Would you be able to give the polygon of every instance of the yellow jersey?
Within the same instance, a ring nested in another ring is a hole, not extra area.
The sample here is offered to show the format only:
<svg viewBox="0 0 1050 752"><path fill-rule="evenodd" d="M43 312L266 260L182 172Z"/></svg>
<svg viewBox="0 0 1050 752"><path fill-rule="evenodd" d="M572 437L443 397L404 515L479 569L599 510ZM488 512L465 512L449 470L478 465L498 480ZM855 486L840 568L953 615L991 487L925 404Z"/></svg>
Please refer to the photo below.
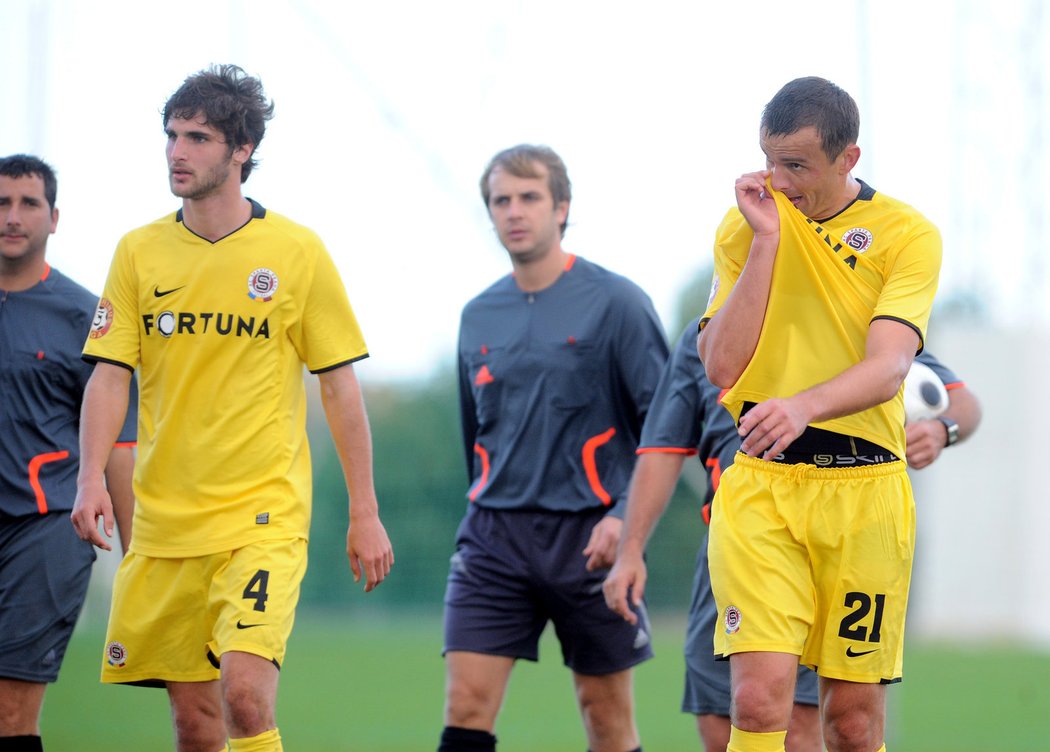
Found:
<svg viewBox="0 0 1050 752"><path fill-rule="evenodd" d="M840 213L825 221L807 219L781 192L773 191L780 219L780 236L764 321L754 355L735 385L722 397L722 403L738 421L743 403L788 397L830 379L863 360L869 326L874 319L892 319L910 327L919 335L921 351L938 280L941 258L941 239L937 228L912 207L875 191L864 183L856 200ZM753 234L741 212L731 208L718 229L715 247L715 274L710 299L701 325L715 315L730 293L749 255ZM867 439L903 458L905 451L903 398L900 390L894 399L858 413L812 424L818 428Z"/></svg>
<svg viewBox="0 0 1050 752"><path fill-rule="evenodd" d="M335 265L316 233L252 202L252 217L243 227L214 243L195 234L183 224L181 210L127 234L119 243L84 352L85 359L119 364L140 374L139 441L134 486L136 497L132 551L152 557L192 557L234 549L257 540L308 537L311 500L311 463L305 428L306 410L303 368L320 373L368 356L367 350Z"/></svg>

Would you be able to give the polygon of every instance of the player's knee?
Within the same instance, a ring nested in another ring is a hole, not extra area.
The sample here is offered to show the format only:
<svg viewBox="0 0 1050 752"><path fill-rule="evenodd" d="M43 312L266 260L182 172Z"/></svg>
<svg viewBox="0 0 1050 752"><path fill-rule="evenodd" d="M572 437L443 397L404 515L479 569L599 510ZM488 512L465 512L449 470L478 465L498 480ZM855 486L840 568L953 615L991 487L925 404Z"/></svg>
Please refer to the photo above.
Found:
<svg viewBox="0 0 1050 752"><path fill-rule="evenodd" d="M790 709L790 695L786 701L784 689L774 682L753 680L734 682L732 693L732 716L734 725L745 730L781 730L787 728Z"/></svg>
<svg viewBox="0 0 1050 752"><path fill-rule="evenodd" d="M861 709L851 709L840 712L825 714L823 729L824 743L830 752L865 752L874 748L881 743L881 734L882 724L871 714Z"/></svg>
<svg viewBox="0 0 1050 752"><path fill-rule="evenodd" d="M446 692L446 726L492 731L494 724L495 709L493 706L495 701L483 687L467 682L458 681L449 683Z"/></svg>
<svg viewBox="0 0 1050 752"><path fill-rule="evenodd" d="M43 696L43 690L38 693L34 691L7 691L9 687L5 686L0 692L0 736L18 736L30 734L39 734L39 719ZM31 685L26 684L18 686L31 689Z"/></svg>
<svg viewBox="0 0 1050 752"><path fill-rule="evenodd" d="M255 687L244 684L234 684L225 687L223 700L225 707L225 712L231 736L251 737L274 727L275 721L271 703Z"/></svg>
<svg viewBox="0 0 1050 752"><path fill-rule="evenodd" d="M591 749L595 752L620 749L634 749L638 742L638 736L635 724L632 704L629 698L616 698L608 696L594 696L586 692L579 692L578 702Z"/></svg>
<svg viewBox="0 0 1050 752"><path fill-rule="evenodd" d="M173 722L176 744L176 749L180 752L212 752L225 748L226 730L221 716L196 712L183 711L179 712L173 712Z"/></svg>
<svg viewBox="0 0 1050 752"><path fill-rule="evenodd" d="M169 696L177 751L182 752L212 752L224 748L226 737L226 728L218 694L209 687L181 684L169 685Z"/></svg>

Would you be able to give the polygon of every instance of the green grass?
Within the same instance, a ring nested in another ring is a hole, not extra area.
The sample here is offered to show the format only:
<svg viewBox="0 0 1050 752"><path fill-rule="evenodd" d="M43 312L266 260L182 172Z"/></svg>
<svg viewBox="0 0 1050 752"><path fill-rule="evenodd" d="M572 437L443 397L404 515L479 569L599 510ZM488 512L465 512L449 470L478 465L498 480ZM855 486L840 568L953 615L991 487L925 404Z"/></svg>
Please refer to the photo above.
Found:
<svg viewBox="0 0 1050 752"><path fill-rule="evenodd" d="M435 749L442 722L444 667L440 654L441 628L438 616L395 613L346 616L300 614L281 679L278 719L285 746L290 752L406 752ZM888 689L891 699L889 745L892 752L1032 752L1050 749L1050 654L1001 647L970 650L912 645L906 659L906 682ZM79 629L69 649L60 682L48 691L43 720L44 741L51 752L151 751L172 749L166 696L162 690L98 685L97 680L102 638L98 626ZM548 632L543 639L540 664L520 663L515 669L497 731L501 751L584 752L586 745L575 707L570 675L562 665L558 645ZM638 719L647 752L699 750L692 718L678 711L682 679L682 621L666 618L655 623L657 658L638 668L636 676Z"/></svg>

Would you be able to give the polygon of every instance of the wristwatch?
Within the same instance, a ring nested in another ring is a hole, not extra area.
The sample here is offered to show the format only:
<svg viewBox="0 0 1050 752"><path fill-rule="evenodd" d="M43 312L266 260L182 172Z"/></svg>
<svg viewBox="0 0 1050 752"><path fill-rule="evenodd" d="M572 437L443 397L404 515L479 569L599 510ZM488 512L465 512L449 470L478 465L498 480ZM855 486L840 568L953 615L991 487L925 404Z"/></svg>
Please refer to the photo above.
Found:
<svg viewBox="0 0 1050 752"><path fill-rule="evenodd" d="M937 419L945 426L947 434L945 445L945 447L953 446L959 439L959 428L957 423L949 418L942 416L937 416Z"/></svg>

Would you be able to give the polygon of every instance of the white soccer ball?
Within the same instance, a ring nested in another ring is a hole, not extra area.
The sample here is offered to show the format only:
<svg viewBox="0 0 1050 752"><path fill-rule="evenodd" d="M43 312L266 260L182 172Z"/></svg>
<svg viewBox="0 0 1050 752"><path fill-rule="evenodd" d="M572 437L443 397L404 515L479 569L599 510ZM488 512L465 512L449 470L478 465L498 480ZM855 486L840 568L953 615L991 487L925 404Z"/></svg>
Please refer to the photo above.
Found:
<svg viewBox="0 0 1050 752"><path fill-rule="evenodd" d="M906 422L912 422L936 417L945 411L950 403L946 387L931 368L918 361L914 361L905 380L903 392Z"/></svg>

